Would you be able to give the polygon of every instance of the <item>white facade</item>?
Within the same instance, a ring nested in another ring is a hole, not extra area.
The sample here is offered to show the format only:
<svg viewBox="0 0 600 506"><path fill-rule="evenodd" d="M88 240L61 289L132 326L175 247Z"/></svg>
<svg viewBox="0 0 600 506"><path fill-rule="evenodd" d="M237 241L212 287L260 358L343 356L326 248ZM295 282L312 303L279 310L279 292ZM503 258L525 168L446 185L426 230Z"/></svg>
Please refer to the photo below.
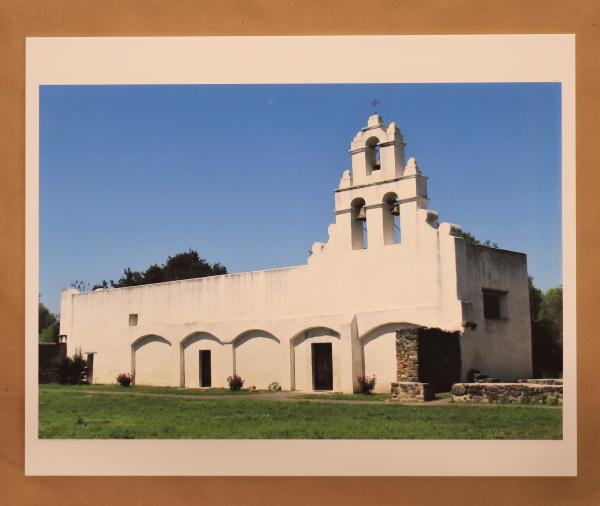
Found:
<svg viewBox="0 0 600 506"><path fill-rule="evenodd" d="M133 372L137 384L197 387L202 383L201 351L210 351L210 384L214 387L227 386L226 377L236 373L246 380L245 386L265 388L275 380L285 389L310 390L323 388L322 377L315 379L315 373L329 375L327 390L350 392L356 389L358 374L374 374L378 377L377 391L390 392L390 383L397 381L396 330L408 326L439 328L449 332L461 331L461 380L471 368L506 381L531 376L531 342L526 258L523 254L464 243L459 226L439 222L437 213L428 209L427 181L412 158L405 164L403 136L394 123L384 125L379 115L373 115L351 143L352 170L344 172L335 195L335 223L330 225L328 243L314 243L307 265L81 293L73 289L63 291L61 302L61 334L66 334L69 351L95 352L93 382L112 383L120 372ZM138 324L130 326L130 315L136 314ZM484 318L484 296L489 306Z"/></svg>

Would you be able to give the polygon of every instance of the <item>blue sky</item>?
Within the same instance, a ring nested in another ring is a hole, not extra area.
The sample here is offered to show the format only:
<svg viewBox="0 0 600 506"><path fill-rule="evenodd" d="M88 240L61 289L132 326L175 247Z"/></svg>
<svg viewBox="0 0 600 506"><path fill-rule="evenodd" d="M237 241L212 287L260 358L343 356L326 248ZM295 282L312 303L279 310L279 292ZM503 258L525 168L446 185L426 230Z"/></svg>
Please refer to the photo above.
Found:
<svg viewBox="0 0 600 506"><path fill-rule="evenodd" d="M343 170L350 167L349 143L373 111L370 103L376 98L385 122L395 121L405 135L407 157L415 156L423 173L429 177L430 208L439 212L440 220L458 224L481 240L490 239L503 248L527 253L529 272L543 290L561 284L561 140L560 85L556 83L519 83L511 84L223 85L41 86L40 95L40 298L53 312L59 312L60 291L78 279L91 283L120 277L125 266L140 270L191 247L210 262L220 262L236 272L305 264L312 242L327 240L327 225L333 221L333 194Z"/></svg>

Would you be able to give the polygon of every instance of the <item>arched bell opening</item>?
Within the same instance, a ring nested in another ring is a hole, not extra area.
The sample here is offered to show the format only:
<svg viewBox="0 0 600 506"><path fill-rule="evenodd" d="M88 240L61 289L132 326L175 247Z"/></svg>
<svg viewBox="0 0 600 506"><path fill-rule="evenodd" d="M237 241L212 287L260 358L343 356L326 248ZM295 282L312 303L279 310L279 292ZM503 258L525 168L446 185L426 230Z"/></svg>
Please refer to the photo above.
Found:
<svg viewBox="0 0 600 506"><path fill-rule="evenodd" d="M377 171L381 169L380 142L377 137L370 137L366 142L366 171L367 175L371 175L373 171Z"/></svg>
<svg viewBox="0 0 600 506"><path fill-rule="evenodd" d="M400 244L401 240L400 217L400 212L398 198L396 193L390 192L385 195L382 200L383 225L384 241L384 245Z"/></svg>
<svg viewBox="0 0 600 506"><path fill-rule="evenodd" d="M351 204L351 225L352 245L352 249L359 250L368 248L367 218L364 198L355 198Z"/></svg>

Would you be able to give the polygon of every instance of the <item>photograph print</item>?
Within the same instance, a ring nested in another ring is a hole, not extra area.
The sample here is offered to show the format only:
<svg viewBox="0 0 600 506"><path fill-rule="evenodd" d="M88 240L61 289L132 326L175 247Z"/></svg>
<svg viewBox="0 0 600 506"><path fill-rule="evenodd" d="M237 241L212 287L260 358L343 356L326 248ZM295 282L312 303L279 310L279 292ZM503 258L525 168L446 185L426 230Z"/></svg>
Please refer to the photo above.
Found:
<svg viewBox="0 0 600 506"><path fill-rule="evenodd" d="M44 85L39 88L40 153L39 404L39 439L281 439L562 440L562 336L561 83L326 84Z"/></svg>

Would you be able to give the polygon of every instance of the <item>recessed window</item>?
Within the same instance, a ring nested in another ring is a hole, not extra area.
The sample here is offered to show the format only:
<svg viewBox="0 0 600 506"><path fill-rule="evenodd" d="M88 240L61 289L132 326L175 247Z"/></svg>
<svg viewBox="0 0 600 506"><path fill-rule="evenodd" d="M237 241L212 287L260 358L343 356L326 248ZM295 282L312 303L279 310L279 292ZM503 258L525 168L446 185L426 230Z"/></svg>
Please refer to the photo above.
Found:
<svg viewBox="0 0 600 506"><path fill-rule="evenodd" d="M498 290L487 289L483 289L483 299L484 319L505 319L508 317L506 304L507 296L507 292Z"/></svg>
<svg viewBox="0 0 600 506"><path fill-rule="evenodd" d="M129 326L137 326L138 324L138 314L129 314Z"/></svg>

